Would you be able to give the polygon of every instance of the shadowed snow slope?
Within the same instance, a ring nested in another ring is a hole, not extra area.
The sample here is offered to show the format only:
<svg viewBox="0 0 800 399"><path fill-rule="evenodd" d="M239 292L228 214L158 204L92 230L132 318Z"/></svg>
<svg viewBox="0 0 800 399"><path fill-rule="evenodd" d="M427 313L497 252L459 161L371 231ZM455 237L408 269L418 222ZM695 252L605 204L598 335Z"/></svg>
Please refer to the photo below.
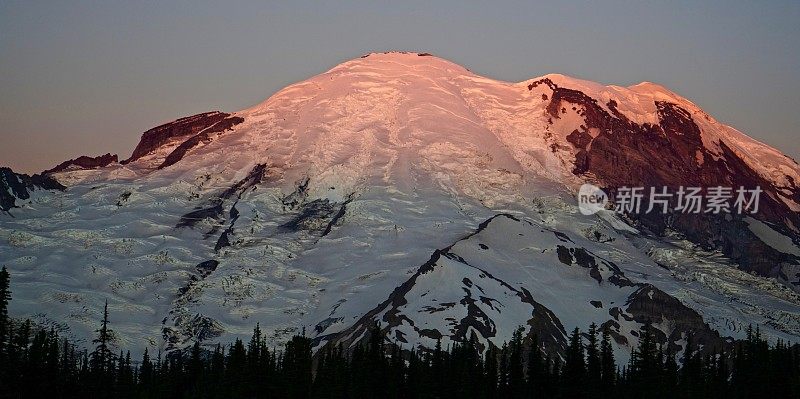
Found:
<svg viewBox="0 0 800 399"><path fill-rule="evenodd" d="M179 349L197 340L209 345L246 336L257 322L275 345L306 327L319 345L358 342L375 322L393 339L416 347L431 347L438 340L478 339L484 345L503 343L520 326L541 338L546 351L562 353L565 332L594 322L611 331L622 359L636 343L639 328L653 328L658 339L678 353L690 333L709 351L727 344L726 337L741 337L748 324L757 323L767 337L794 340L800 337L798 244L800 167L790 158L714 120L692 103L651 82L629 87L605 86L560 75L549 75L514 84L481 77L444 59L412 53L370 54L283 89L255 107L234 113L210 112L181 119L146 132L131 159L93 168L72 167L43 175L67 187L39 186L8 170L0 188L5 203L0 219L0 264L9 266L13 282L12 315L55 326L78 340L89 340L107 298L120 347ZM573 198L576 187L588 181L613 190L623 185L760 185L765 191L761 213L743 217L619 217L606 211L590 217L579 214ZM14 187L27 186L25 196Z"/></svg>

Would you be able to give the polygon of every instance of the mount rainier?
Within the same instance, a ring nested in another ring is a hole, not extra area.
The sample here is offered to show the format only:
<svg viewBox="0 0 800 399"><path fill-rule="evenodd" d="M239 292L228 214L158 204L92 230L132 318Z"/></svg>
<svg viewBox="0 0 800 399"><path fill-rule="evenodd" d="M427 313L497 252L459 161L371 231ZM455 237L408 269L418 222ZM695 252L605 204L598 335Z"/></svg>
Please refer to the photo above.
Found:
<svg viewBox="0 0 800 399"><path fill-rule="evenodd" d="M800 167L794 160L718 121L692 103L661 86L646 82L631 87L607 86L554 74L511 84L479 76L458 65L424 53L382 53L345 62L324 73L282 89L258 105L238 112L206 112L147 130L129 158L120 161L117 156L79 157L33 177L0 168L0 261L13 275L11 315L51 326L81 343L90 340L107 299L119 346L171 350L200 342L210 345L248 336L257 322L276 346L304 328L317 345L356 344L376 322L389 340L420 349L474 337L484 346L506 342L520 325L550 353L563 354L567 332L594 322L611 333L619 359L627 359L641 328L651 328L657 341L679 354L691 334L701 351L712 351L744 336L747 325L758 325L766 338L800 340ZM763 190L759 212L753 215L679 214L619 215L607 210L588 216L579 213L574 194L587 181L613 193L622 186L760 186Z"/></svg>

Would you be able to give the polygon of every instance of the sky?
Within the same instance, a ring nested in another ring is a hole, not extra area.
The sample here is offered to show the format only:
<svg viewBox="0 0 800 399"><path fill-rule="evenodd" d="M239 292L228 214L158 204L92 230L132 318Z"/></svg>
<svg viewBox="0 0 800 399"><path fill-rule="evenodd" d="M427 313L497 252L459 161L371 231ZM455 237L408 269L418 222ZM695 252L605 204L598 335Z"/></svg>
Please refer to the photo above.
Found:
<svg viewBox="0 0 800 399"><path fill-rule="evenodd" d="M725 2L563 1L549 3L530 1L372 1L368 2L240 1L214 2L192 1L0 1L0 165L31 174L78 156L117 153L127 159L144 130L177 118L211 110L236 111L260 102L281 88L320 73L340 63L369 52L395 50L430 52L490 78L517 82L550 73L561 73L602 83L626 86L644 81L658 82L696 103L715 118L800 160L800 1Z"/></svg>

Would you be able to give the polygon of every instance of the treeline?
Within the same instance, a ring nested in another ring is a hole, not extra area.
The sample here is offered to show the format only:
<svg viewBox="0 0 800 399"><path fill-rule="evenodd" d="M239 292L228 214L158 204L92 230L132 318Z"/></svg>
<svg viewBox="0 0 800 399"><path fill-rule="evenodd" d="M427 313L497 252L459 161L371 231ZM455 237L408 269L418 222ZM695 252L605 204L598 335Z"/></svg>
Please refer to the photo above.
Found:
<svg viewBox="0 0 800 399"><path fill-rule="evenodd" d="M800 348L780 342L770 347L757 330L749 329L747 339L737 342L729 352L698 356L690 339L680 359L656 343L648 328L641 329L639 343L628 364L617 365L609 335L592 326L584 333L577 329L572 331L564 358L547 355L539 350L530 350L519 329L508 344L483 350L476 341L459 342L447 348L437 345L432 351L406 351L395 343L387 343L379 330L373 330L366 342L350 351L328 347L313 357L311 340L303 335L293 337L282 349L269 348L258 326L247 344L237 339L232 345L207 350L196 344L184 353L152 354L146 350L141 358L132 360L129 353L111 351L112 336L107 305L91 349L79 349L54 331L34 330L30 321L15 323L6 315L10 296L8 271L0 270L0 398L446 398L773 398L800 398Z"/></svg>

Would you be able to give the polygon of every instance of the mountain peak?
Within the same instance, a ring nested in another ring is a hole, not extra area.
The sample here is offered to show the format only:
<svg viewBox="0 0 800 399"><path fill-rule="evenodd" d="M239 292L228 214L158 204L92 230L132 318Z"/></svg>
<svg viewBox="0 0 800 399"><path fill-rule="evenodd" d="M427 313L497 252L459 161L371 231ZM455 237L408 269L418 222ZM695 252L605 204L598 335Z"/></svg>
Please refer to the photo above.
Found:
<svg viewBox="0 0 800 399"><path fill-rule="evenodd" d="M389 74L400 71L415 71L422 74L427 67L429 71L435 70L446 71L453 73L470 73L467 69L462 66L448 60L435 56L430 53L423 52L390 51L388 52L376 52L366 54L358 58L343 62L330 70L325 74L343 70L350 71L357 71L367 68L376 73L382 72Z"/></svg>

